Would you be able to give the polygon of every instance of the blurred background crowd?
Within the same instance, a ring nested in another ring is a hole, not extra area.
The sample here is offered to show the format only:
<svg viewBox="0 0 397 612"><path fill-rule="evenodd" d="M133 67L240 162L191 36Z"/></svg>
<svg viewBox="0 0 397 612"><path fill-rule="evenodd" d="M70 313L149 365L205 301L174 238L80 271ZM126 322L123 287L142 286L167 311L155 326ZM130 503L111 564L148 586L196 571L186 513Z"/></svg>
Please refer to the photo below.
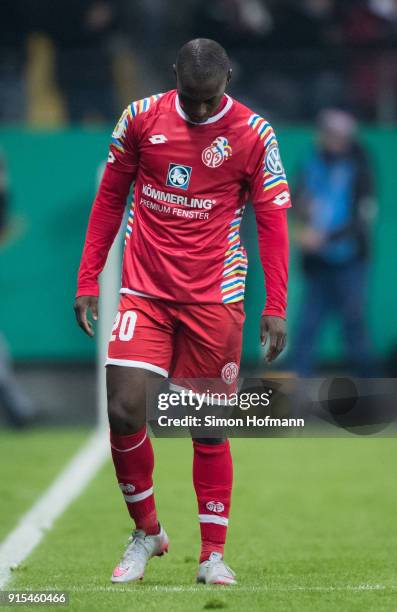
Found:
<svg viewBox="0 0 397 612"><path fill-rule="evenodd" d="M68 0L59 0L56 5L48 0L3 0L0 9L0 121L26 121L35 125L55 125L70 121L96 122L113 120L120 107L133 97L138 98L149 90L167 90L173 86L172 64L176 49L188 39L200 36L215 38L229 50L234 66L232 93L243 101L277 120L298 121L312 120L324 105L345 105L361 120L386 123L396 120L397 66L397 3L393 0L168 0Z"/></svg>
<svg viewBox="0 0 397 612"><path fill-rule="evenodd" d="M394 167L397 133L397 0L110 0L62 1L3 0L0 5L0 408L14 426L29 425L42 411L50 421L90 422L95 416L95 348L74 325L72 310L76 273L90 207L97 184L98 170L105 159L109 133L126 103L174 87L172 67L178 47L193 37L213 37L226 47L232 59L233 73L230 93L275 124L293 195L290 228L292 246L289 309L290 346L277 368L305 376L343 371L362 377L397 376L397 294L393 282L396 175ZM249 210L242 232L252 262L248 279L243 366L246 372L264 374L258 339L258 321L263 303L262 275L255 243L255 222Z"/></svg>

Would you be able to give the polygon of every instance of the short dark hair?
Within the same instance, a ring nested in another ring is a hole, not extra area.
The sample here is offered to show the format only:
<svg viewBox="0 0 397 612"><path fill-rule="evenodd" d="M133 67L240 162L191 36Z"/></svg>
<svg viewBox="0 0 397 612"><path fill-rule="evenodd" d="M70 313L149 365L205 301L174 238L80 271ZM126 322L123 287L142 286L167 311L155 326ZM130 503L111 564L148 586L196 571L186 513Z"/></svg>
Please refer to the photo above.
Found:
<svg viewBox="0 0 397 612"><path fill-rule="evenodd" d="M191 40L183 45L177 54L176 63L176 70L178 75L182 78L186 76L196 81L200 81L209 80L226 76L230 68L230 61L226 51L220 44L211 39L201 38Z"/></svg>

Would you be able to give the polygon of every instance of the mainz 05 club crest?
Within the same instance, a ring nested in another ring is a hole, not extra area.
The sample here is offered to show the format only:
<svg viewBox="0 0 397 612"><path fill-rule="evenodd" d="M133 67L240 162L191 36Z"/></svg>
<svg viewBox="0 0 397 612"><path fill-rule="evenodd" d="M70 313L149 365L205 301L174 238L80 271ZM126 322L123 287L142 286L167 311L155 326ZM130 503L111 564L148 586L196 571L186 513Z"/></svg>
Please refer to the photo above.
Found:
<svg viewBox="0 0 397 612"><path fill-rule="evenodd" d="M215 168L220 166L223 162L231 157L232 153L232 149L228 142L227 138L220 136L215 139L212 144L204 149L202 153L202 160L205 165L211 168Z"/></svg>

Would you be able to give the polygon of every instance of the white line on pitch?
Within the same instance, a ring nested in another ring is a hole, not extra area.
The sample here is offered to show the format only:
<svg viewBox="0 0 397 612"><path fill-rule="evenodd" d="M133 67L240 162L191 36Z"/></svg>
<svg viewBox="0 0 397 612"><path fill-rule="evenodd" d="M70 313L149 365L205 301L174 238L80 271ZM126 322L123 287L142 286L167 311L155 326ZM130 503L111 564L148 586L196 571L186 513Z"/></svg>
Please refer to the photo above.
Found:
<svg viewBox="0 0 397 612"><path fill-rule="evenodd" d="M16 566L23 562L40 542L46 533L52 526L57 517L61 515L72 501L78 497L84 488L96 474L107 458L109 445L105 434L101 432L96 432L85 445L71 460L63 471L31 508L27 513L23 515L15 528L0 545L0 589L2 589L11 577L11 568Z"/></svg>
<svg viewBox="0 0 397 612"><path fill-rule="evenodd" d="M309 592L324 592L347 591L379 591L389 590L394 591L397 587L393 586L388 587L381 585L360 585L330 586L293 586L289 587L267 586L242 586L236 585L231 588L223 586L218 586L215 590L229 593L238 592L292 592L296 591ZM174 593L183 592L208 592L213 590L213 585L189 586L167 586L163 585L155 586L147 586L143 585L137 585L136 593L141 589L144 591L164 593L170 592ZM82 587L81 589L74 587L69 590L73 591L85 591L116 592L121 590L118 587L111 587L86 588ZM121 591L131 593L131 588L124 588Z"/></svg>
<svg viewBox="0 0 397 612"><path fill-rule="evenodd" d="M133 592L170 593L199 592L201 593L213 591L228 593L243 592L292 592L296 591L305 592L342 592L351 591L356 592L367 591L390 591L395 592L397 589L397 585L366 584L329 586L325 585L309 586L292 585L286 587L274 585L256 585L248 586L237 585L230 587L204 585L198 586L190 585L147 585L139 583L132 583L128 586L108 586L86 587L82 586L66 587L66 591L83 593L86 592L107 592L112 593L121 592L135 593ZM60 591L65 590L65 585L47 585L41 590Z"/></svg>

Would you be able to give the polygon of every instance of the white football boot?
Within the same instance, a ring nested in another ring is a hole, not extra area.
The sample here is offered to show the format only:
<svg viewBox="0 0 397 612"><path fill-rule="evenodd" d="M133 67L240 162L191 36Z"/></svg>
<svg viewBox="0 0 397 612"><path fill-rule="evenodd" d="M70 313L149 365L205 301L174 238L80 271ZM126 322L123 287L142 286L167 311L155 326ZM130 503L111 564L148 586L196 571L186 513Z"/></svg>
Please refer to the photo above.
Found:
<svg viewBox="0 0 397 612"><path fill-rule="evenodd" d="M221 553L216 552L212 552L209 559L200 563L197 576L197 583L211 584L232 585L238 584L235 578L235 573L226 565L222 557Z"/></svg>
<svg viewBox="0 0 397 612"><path fill-rule="evenodd" d="M160 525L160 532L155 535L148 535L142 530L138 529L134 530L128 541L126 550L120 562L114 570L110 580L114 583L134 581L143 579L145 567L148 561L155 556L161 556L168 551L169 542L168 537L164 530Z"/></svg>

